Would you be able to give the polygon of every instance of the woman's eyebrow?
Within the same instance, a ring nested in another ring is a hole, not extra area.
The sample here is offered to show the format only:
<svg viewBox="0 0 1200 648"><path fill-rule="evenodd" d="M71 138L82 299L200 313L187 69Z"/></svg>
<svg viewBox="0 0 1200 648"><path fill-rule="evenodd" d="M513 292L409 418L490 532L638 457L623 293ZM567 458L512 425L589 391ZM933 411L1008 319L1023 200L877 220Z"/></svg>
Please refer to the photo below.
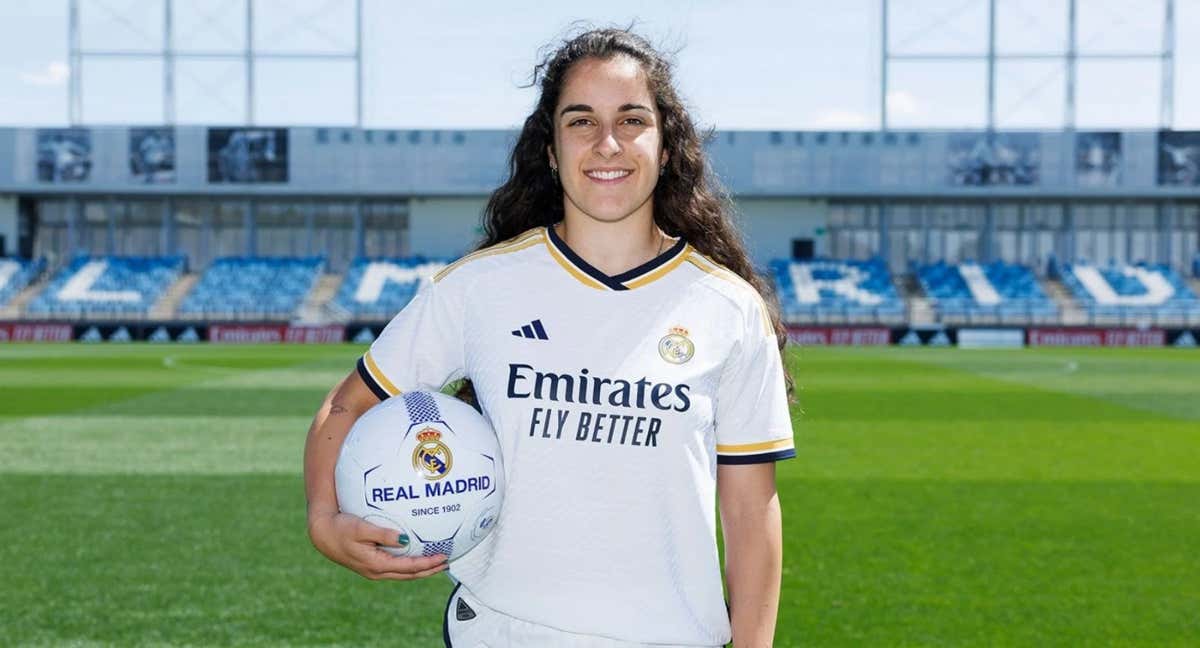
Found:
<svg viewBox="0 0 1200 648"><path fill-rule="evenodd" d="M584 104L571 104L564 107L560 113L560 116L564 115L569 112L594 112L594 110L590 105ZM642 110L653 114L653 110L646 106L640 104L626 103L619 107L618 112L625 112L633 110Z"/></svg>
<svg viewBox="0 0 1200 648"><path fill-rule="evenodd" d="M576 111L581 112L593 112L593 108L591 106L584 104L572 104L567 106L560 112L560 116L570 112Z"/></svg>

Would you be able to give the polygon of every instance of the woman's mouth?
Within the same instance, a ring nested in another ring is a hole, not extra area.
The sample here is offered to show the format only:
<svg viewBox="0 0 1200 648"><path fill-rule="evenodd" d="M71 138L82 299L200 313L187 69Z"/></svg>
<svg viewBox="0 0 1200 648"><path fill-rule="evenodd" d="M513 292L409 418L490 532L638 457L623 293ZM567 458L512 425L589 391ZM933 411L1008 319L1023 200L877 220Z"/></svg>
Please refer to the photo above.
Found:
<svg viewBox="0 0 1200 648"><path fill-rule="evenodd" d="M589 179L602 184L614 184L621 181L632 173L632 170L626 169L594 169L583 172Z"/></svg>

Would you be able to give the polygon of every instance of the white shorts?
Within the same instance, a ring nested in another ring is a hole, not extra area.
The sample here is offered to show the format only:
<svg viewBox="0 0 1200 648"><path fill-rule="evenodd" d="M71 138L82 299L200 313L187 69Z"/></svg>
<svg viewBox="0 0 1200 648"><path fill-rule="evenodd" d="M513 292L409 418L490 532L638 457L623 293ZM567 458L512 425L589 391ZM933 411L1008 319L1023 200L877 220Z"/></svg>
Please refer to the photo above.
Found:
<svg viewBox="0 0 1200 648"><path fill-rule="evenodd" d="M600 636L573 633L537 624L512 617L485 606L459 583L451 593L444 616L443 635L446 648L699 648L695 646L680 646L664 644L646 644L629 642Z"/></svg>

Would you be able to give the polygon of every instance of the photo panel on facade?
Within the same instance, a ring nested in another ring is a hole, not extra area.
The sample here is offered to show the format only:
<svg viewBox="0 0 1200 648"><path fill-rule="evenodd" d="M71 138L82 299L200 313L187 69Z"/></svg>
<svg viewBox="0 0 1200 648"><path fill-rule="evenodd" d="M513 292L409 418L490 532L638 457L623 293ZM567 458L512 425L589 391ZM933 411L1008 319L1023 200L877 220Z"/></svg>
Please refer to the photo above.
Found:
<svg viewBox="0 0 1200 648"><path fill-rule="evenodd" d="M145 184L163 184L174 183L176 179L175 154L175 133L173 128L132 128L129 133L129 155L131 179L135 182Z"/></svg>
<svg viewBox="0 0 1200 648"><path fill-rule="evenodd" d="M1122 156L1121 137L1119 132L1082 132L1076 134L1075 153L1076 180L1078 185L1092 187L1115 187L1121 184Z"/></svg>
<svg viewBox="0 0 1200 648"><path fill-rule="evenodd" d="M948 181L951 186L1003 186L1007 185L1026 186L1039 184L1040 170L1040 143L1037 133L1006 133L963 132L949 134L947 149Z"/></svg>
<svg viewBox="0 0 1200 648"><path fill-rule="evenodd" d="M93 163L91 134L88 129L40 129L36 132L37 150L37 177L40 182L61 183L71 183L84 182L89 179Z"/></svg>
<svg viewBox="0 0 1200 648"><path fill-rule="evenodd" d="M1161 131L1158 138L1158 181L1159 185L1192 186L1200 185L1200 131Z"/></svg>
<svg viewBox="0 0 1200 648"><path fill-rule="evenodd" d="M283 183L288 181L288 130L280 128L209 128L208 133L208 181L214 183Z"/></svg>

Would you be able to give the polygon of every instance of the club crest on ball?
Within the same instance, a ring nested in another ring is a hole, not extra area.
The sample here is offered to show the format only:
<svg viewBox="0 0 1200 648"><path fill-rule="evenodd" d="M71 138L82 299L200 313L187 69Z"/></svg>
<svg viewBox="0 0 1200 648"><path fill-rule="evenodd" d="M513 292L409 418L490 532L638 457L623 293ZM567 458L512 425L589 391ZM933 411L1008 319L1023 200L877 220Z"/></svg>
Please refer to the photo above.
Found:
<svg viewBox="0 0 1200 648"><path fill-rule="evenodd" d="M448 474L452 466L453 458L450 449L441 440L441 433L433 428L426 428L417 434L418 444L414 450L412 458L413 468L426 479L432 481L440 480Z"/></svg>
<svg viewBox="0 0 1200 648"><path fill-rule="evenodd" d="M660 356L665 360L673 364L683 364L693 357L695 349L693 342L688 337L688 330L680 326L670 327L668 334L659 340L658 349Z"/></svg>

